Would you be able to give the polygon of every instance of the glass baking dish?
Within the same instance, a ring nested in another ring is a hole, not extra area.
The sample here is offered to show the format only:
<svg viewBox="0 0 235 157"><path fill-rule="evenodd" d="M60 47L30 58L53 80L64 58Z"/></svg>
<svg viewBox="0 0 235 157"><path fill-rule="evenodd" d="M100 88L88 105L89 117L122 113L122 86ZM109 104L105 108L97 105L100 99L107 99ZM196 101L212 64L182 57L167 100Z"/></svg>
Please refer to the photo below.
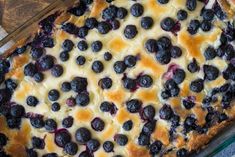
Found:
<svg viewBox="0 0 235 157"><path fill-rule="evenodd" d="M0 52L1 53L3 53L0 58L0 59L8 56L17 45L18 41L29 38L36 31L37 31L39 21L51 14L64 9L73 5L75 0L55 0L54 2L40 12L38 14L27 21L22 25L9 34L4 38L0 41L0 48L5 47L5 48L4 52ZM212 157L228 147L230 144L235 143L235 122L231 122L231 124L225 128L218 135L213 138L209 144L205 146L205 148L193 154L192 156L197 157ZM9 42L10 42L10 46L9 47ZM7 43L8 45L6 48Z"/></svg>

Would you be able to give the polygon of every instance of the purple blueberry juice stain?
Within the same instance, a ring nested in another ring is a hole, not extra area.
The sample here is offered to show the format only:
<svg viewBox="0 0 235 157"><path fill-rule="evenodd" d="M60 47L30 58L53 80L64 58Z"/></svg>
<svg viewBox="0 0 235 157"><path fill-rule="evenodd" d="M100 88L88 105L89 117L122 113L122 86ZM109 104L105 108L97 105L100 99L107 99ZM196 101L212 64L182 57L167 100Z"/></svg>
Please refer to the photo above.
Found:
<svg viewBox="0 0 235 157"><path fill-rule="evenodd" d="M72 97L71 97L66 100L66 104L70 107L74 107L76 104L76 102L74 98Z"/></svg>
<svg viewBox="0 0 235 157"><path fill-rule="evenodd" d="M43 115L31 112L27 112L25 117L28 118L32 118L43 117Z"/></svg>
<svg viewBox="0 0 235 157"><path fill-rule="evenodd" d="M181 28L181 25L179 21L177 21L174 26L171 30L172 33L176 36L177 36L177 32L179 32Z"/></svg>
<svg viewBox="0 0 235 157"><path fill-rule="evenodd" d="M175 64L170 64L172 65L169 65L167 72L163 74L163 78L167 80L172 79L173 75L173 74L177 68L178 69L179 69L179 65Z"/></svg>

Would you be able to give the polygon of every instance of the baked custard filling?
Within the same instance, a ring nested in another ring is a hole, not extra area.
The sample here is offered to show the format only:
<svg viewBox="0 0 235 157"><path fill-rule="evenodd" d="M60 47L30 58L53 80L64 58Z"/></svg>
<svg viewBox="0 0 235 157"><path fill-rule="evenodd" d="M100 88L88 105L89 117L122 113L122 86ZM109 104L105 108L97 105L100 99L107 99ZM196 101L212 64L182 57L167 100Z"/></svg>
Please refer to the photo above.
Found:
<svg viewBox="0 0 235 157"><path fill-rule="evenodd" d="M208 142L235 118L235 107L234 103L235 95L235 40L234 5L232 1L218 0L79 0L70 8L53 14L39 22L39 28L30 40L22 42L7 57L0 59L0 157L7 157L139 157L166 156L187 157L205 147Z"/></svg>

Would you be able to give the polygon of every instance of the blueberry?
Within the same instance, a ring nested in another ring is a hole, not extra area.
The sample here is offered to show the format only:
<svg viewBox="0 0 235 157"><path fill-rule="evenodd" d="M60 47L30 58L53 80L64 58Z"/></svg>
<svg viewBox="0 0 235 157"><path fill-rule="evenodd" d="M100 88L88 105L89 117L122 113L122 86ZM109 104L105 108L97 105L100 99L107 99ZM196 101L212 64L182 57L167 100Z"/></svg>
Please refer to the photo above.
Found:
<svg viewBox="0 0 235 157"><path fill-rule="evenodd" d="M197 5L197 1L195 0L186 0L186 8L190 11L194 11L196 9Z"/></svg>
<svg viewBox="0 0 235 157"><path fill-rule="evenodd" d="M182 55L182 51L180 47L176 46L172 46L170 50L171 56L173 58L178 58Z"/></svg>
<svg viewBox="0 0 235 157"><path fill-rule="evenodd" d="M169 51L167 50L161 50L157 52L156 55L156 59L160 64L165 65L163 64L168 64L171 60L171 55Z"/></svg>
<svg viewBox="0 0 235 157"><path fill-rule="evenodd" d="M150 150L150 154L154 155L158 154L161 150L162 149L162 145L163 145L161 141L157 140L155 141L151 144L150 144L149 148Z"/></svg>
<svg viewBox="0 0 235 157"><path fill-rule="evenodd" d="M38 155L36 151L32 149L26 149L26 153L27 155L25 156L30 157L38 157Z"/></svg>
<svg viewBox="0 0 235 157"><path fill-rule="evenodd" d="M72 116L69 116L65 118L62 120L62 126L66 128L68 128L72 127L74 120Z"/></svg>
<svg viewBox="0 0 235 157"><path fill-rule="evenodd" d="M81 2L87 5L89 5L93 3L93 0L81 0Z"/></svg>
<svg viewBox="0 0 235 157"><path fill-rule="evenodd" d="M16 80L11 79L7 79L6 81L5 79L5 84L6 88L10 90L12 92L16 89L18 85L17 84Z"/></svg>
<svg viewBox="0 0 235 157"><path fill-rule="evenodd" d="M126 135L122 134L116 134L114 137L115 142L119 145L121 146L125 146L128 142L128 137Z"/></svg>
<svg viewBox="0 0 235 157"><path fill-rule="evenodd" d="M75 77L71 82L71 87L74 92L80 92L85 91L88 84L87 79L82 77Z"/></svg>
<svg viewBox="0 0 235 157"><path fill-rule="evenodd" d="M27 105L34 107L39 103L38 99L34 96L28 96L26 100Z"/></svg>
<svg viewBox="0 0 235 157"><path fill-rule="evenodd" d="M70 107L74 107L76 104L76 99L71 96L72 97L67 98L66 103L67 106Z"/></svg>
<svg viewBox="0 0 235 157"><path fill-rule="evenodd" d="M74 7L68 10L68 12L76 16L82 16L86 11L86 7L87 9L86 3L83 1L87 1L85 0L82 1L84 2L79 3L79 6Z"/></svg>
<svg viewBox="0 0 235 157"><path fill-rule="evenodd" d="M27 47L27 45L21 47L19 47L15 49L14 53L18 54L18 55L22 54L26 51Z"/></svg>
<svg viewBox="0 0 235 157"><path fill-rule="evenodd" d="M102 18L105 20L114 20L116 17L118 9L116 6L112 5L110 5L110 6L104 9L102 13Z"/></svg>
<svg viewBox="0 0 235 157"><path fill-rule="evenodd" d="M64 148L65 153L71 155L75 155L78 151L78 145L74 142L70 142L66 144Z"/></svg>
<svg viewBox="0 0 235 157"><path fill-rule="evenodd" d="M70 142L71 140L71 136L69 132L65 130L60 130L59 132L55 133L55 142L59 147L63 147L64 148L66 144Z"/></svg>
<svg viewBox="0 0 235 157"><path fill-rule="evenodd" d="M128 39L132 39L137 35L138 31L135 25L127 25L124 30L124 36Z"/></svg>
<svg viewBox="0 0 235 157"><path fill-rule="evenodd" d="M186 118L184 122L184 127L186 130L186 132L188 132L195 129L196 127L196 119L194 117L190 116L186 117Z"/></svg>
<svg viewBox="0 0 235 157"><path fill-rule="evenodd" d="M16 118L20 118L24 116L25 112L25 108L21 105L15 105L11 107L10 112L11 115Z"/></svg>
<svg viewBox="0 0 235 157"><path fill-rule="evenodd" d="M160 112L159 110L160 118L166 120L171 120L169 119L173 116L173 112L172 108L168 105L164 104L160 110Z"/></svg>
<svg viewBox="0 0 235 157"><path fill-rule="evenodd" d="M80 153L78 157L92 157L92 156L88 151L84 151Z"/></svg>
<svg viewBox="0 0 235 157"><path fill-rule="evenodd" d="M188 155L188 151L184 148L179 149L176 153L176 156L179 157L187 157Z"/></svg>
<svg viewBox="0 0 235 157"><path fill-rule="evenodd" d="M204 89L204 81L203 80L199 78L200 79L197 79L191 82L190 85L190 90L194 92L199 93Z"/></svg>
<svg viewBox="0 0 235 157"><path fill-rule="evenodd" d="M104 66L102 62L98 60L94 61L92 64L92 68L93 72L97 73L101 73L104 69Z"/></svg>
<svg viewBox="0 0 235 157"><path fill-rule="evenodd" d="M112 108L112 104L109 102L105 101L103 102L102 102L100 106L100 110L103 112L110 112Z"/></svg>
<svg viewBox="0 0 235 157"><path fill-rule="evenodd" d="M114 145L111 141L106 141L103 143L103 147L104 151L108 153L113 151Z"/></svg>
<svg viewBox="0 0 235 157"><path fill-rule="evenodd" d="M106 61L110 61L112 58L112 54L109 52L105 52L104 54L104 58Z"/></svg>
<svg viewBox="0 0 235 157"><path fill-rule="evenodd" d="M184 107L188 110L194 107L195 105L196 104L192 101L184 99L183 102Z"/></svg>
<svg viewBox="0 0 235 157"><path fill-rule="evenodd" d="M69 53L65 51L64 51L60 53L59 57L62 62L64 62L68 60L69 58Z"/></svg>
<svg viewBox="0 0 235 157"><path fill-rule="evenodd" d="M77 95L76 98L76 104L83 107L88 105L90 101L89 95L86 93L81 93Z"/></svg>
<svg viewBox="0 0 235 157"><path fill-rule="evenodd" d="M85 38L87 36L89 29L87 27L83 26L84 27L81 27L78 29L77 36L81 38Z"/></svg>
<svg viewBox="0 0 235 157"><path fill-rule="evenodd" d="M76 59L76 63L79 65L84 65L86 61L86 58L83 56L78 56Z"/></svg>
<svg viewBox="0 0 235 157"><path fill-rule="evenodd" d="M171 96L173 96L173 97L178 95L180 90L179 88L173 79L168 79L170 80L167 80L164 86L165 86L166 90L168 90Z"/></svg>
<svg viewBox="0 0 235 157"><path fill-rule="evenodd" d="M44 38L42 42L43 46L43 47L47 48L51 48L54 47L54 41L51 37L48 37Z"/></svg>
<svg viewBox="0 0 235 157"><path fill-rule="evenodd" d="M7 124L10 129L20 129L21 122L21 118L10 117L8 118L7 119Z"/></svg>
<svg viewBox="0 0 235 157"><path fill-rule="evenodd" d="M45 128L46 130L52 132L50 131L54 131L57 127L57 124L55 120L51 119L47 119L46 121L45 119Z"/></svg>
<svg viewBox="0 0 235 157"><path fill-rule="evenodd" d="M153 81L152 77L148 75L141 75L138 79L138 83L141 87L148 88L152 85Z"/></svg>
<svg viewBox="0 0 235 157"><path fill-rule="evenodd" d="M30 118L30 122L33 127L36 128L40 128L44 127L45 123L46 122L44 122L42 117L33 117L35 118Z"/></svg>
<svg viewBox="0 0 235 157"><path fill-rule="evenodd" d="M136 99L132 99L126 102L127 110L131 113L135 113L139 112L140 108L141 110L142 102L140 100Z"/></svg>
<svg viewBox="0 0 235 157"><path fill-rule="evenodd" d="M56 112L60 110L60 104L56 102L54 102L51 107L52 111Z"/></svg>
<svg viewBox="0 0 235 157"><path fill-rule="evenodd" d="M204 65L203 68L204 75L205 79L211 81L216 79L219 75L219 73L220 73L218 68L214 66L210 65Z"/></svg>
<svg viewBox="0 0 235 157"><path fill-rule="evenodd" d="M126 66L130 68L136 65L137 59L135 56L131 55L127 55L124 59L124 62Z"/></svg>
<svg viewBox="0 0 235 157"><path fill-rule="evenodd" d="M100 21L97 28L100 34L107 34L112 28L112 27L108 22L102 21L101 23Z"/></svg>
<svg viewBox="0 0 235 157"><path fill-rule="evenodd" d="M187 68L189 72L194 73L200 70L200 67L199 67L197 62L195 58L193 58L193 60L188 64Z"/></svg>
<svg viewBox="0 0 235 157"><path fill-rule="evenodd" d="M93 52L98 52L102 49L103 45L101 41L95 41L91 44L91 48Z"/></svg>
<svg viewBox="0 0 235 157"><path fill-rule="evenodd" d="M9 115L10 109L8 105L4 105L4 104L0 106L0 115L5 116L5 117Z"/></svg>
<svg viewBox="0 0 235 157"><path fill-rule="evenodd" d="M98 118L94 118L91 122L91 127L96 131L102 131L104 129L105 125L104 121L101 119L97 117Z"/></svg>
<svg viewBox="0 0 235 157"><path fill-rule="evenodd" d="M131 91L136 89L137 83L135 79L128 78L124 78L126 79L123 79L123 85L125 89L131 90Z"/></svg>
<svg viewBox="0 0 235 157"><path fill-rule="evenodd" d="M225 113L221 113L219 116L219 122L221 122L227 120L229 118Z"/></svg>
<svg viewBox="0 0 235 157"><path fill-rule="evenodd" d="M98 83L101 88L104 89L108 89L112 87L112 79L108 77L106 77L101 79L100 79Z"/></svg>
<svg viewBox="0 0 235 157"><path fill-rule="evenodd" d="M204 9L202 12L201 16L203 17L203 21L204 20L210 21L213 20L214 16L214 13L212 9Z"/></svg>
<svg viewBox="0 0 235 157"><path fill-rule="evenodd" d="M194 19L192 20L191 20L187 29L188 32L192 35L196 34L200 26L200 22L198 20Z"/></svg>
<svg viewBox="0 0 235 157"><path fill-rule="evenodd" d="M167 4L169 1L170 0L156 0L161 4Z"/></svg>
<svg viewBox="0 0 235 157"><path fill-rule="evenodd" d="M210 46L208 47L207 47L204 53L204 55L206 59L207 60L211 60L215 58L216 56L216 52L214 48Z"/></svg>
<svg viewBox="0 0 235 157"><path fill-rule="evenodd" d="M32 144L33 148L40 149L44 149L45 145L45 143L43 139L39 138L34 136L35 137L32 137L31 141L32 139Z"/></svg>
<svg viewBox="0 0 235 157"><path fill-rule="evenodd" d="M44 53L44 49L42 48L33 48L32 47L31 52L32 59L36 60L40 58L43 54Z"/></svg>
<svg viewBox="0 0 235 157"><path fill-rule="evenodd" d="M154 39L148 39L145 43L145 47L147 51L151 53L156 52L157 52L158 48L157 45L157 41Z"/></svg>
<svg viewBox="0 0 235 157"><path fill-rule="evenodd" d="M52 76L56 77L60 77L63 73L64 71L62 66L58 64L56 66L55 64L51 70L51 72Z"/></svg>
<svg viewBox="0 0 235 157"><path fill-rule="evenodd" d="M167 17L163 19L160 23L162 29L166 31L171 31L175 24L174 18L173 20L171 17Z"/></svg>
<svg viewBox="0 0 235 157"><path fill-rule="evenodd" d="M183 11L182 9L178 11L177 14L177 19L181 21L185 20L186 18L187 20L188 14L184 9Z"/></svg>
<svg viewBox="0 0 235 157"><path fill-rule="evenodd" d="M78 143L84 144L88 142L91 138L91 134L90 131L86 128L84 127L80 127L82 128L77 129L75 135L75 137Z"/></svg>
<svg viewBox="0 0 235 157"><path fill-rule="evenodd" d="M214 4L213 8L215 15L221 20L223 20L228 17L227 16L226 14L222 9L218 3L218 2Z"/></svg>
<svg viewBox="0 0 235 157"><path fill-rule="evenodd" d="M120 19L123 19L127 16L128 12L125 8L121 7L119 8L118 8L117 12L116 17Z"/></svg>
<svg viewBox="0 0 235 157"><path fill-rule="evenodd" d="M204 20L202 21L200 26L203 31L206 32L210 31L212 27L212 26L211 22Z"/></svg>
<svg viewBox="0 0 235 157"><path fill-rule="evenodd" d="M46 154L45 154L41 157L57 157L59 156L55 153L48 153Z"/></svg>
<svg viewBox="0 0 235 157"><path fill-rule="evenodd" d="M144 16L146 17L142 17L141 20L141 27L145 29L149 29L153 26L154 22L152 18L148 16Z"/></svg>
<svg viewBox="0 0 235 157"><path fill-rule="evenodd" d="M86 41L84 40L82 40L78 42L77 46L80 51L84 51L88 49L88 45Z"/></svg>
<svg viewBox="0 0 235 157"><path fill-rule="evenodd" d="M66 23L62 25L61 29L70 34L75 34L76 30L77 32L77 27L72 23Z"/></svg>
<svg viewBox="0 0 235 157"><path fill-rule="evenodd" d="M131 130L133 126L133 122L131 120L127 120L129 121L124 122L122 128L126 131L130 131Z"/></svg>
<svg viewBox="0 0 235 157"><path fill-rule="evenodd" d="M62 46L63 50L68 52L72 50L74 46L74 44L71 40L67 39L62 43Z"/></svg>
<svg viewBox="0 0 235 157"><path fill-rule="evenodd" d="M141 146L148 146L150 143L150 136L147 135L143 133L140 133L139 137L138 138L138 144Z"/></svg>
<svg viewBox="0 0 235 157"><path fill-rule="evenodd" d="M110 21L110 23L112 27L113 30L117 30L120 26L120 22L117 20L112 20L114 21Z"/></svg>
<svg viewBox="0 0 235 157"><path fill-rule="evenodd" d="M229 61L230 60L233 58L234 58L235 54L235 51L232 45L229 44L225 46L224 49L224 54L223 58Z"/></svg>
<svg viewBox="0 0 235 157"><path fill-rule="evenodd" d="M144 10L144 8L140 3L136 3L132 5L130 9L131 14L135 17L139 17L143 14Z"/></svg>
<svg viewBox="0 0 235 157"><path fill-rule="evenodd" d="M227 92L223 94L222 97L222 101L221 99L222 104L222 108L226 109L231 106L230 105L230 104L233 98L232 93L231 92Z"/></svg>
<svg viewBox="0 0 235 157"><path fill-rule="evenodd" d="M8 138L7 137L5 134L1 133L0 134L0 146L2 147L6 145L7 143Z"/></svg>
<svg viewBox="0 0 235 157"><path fill-rule="evenodd" d="M98 24L97 20L95 19L97 18L92 17L91 18L87 18L85 21L85 26L90 29L91 29L95 28Z"/></svg>
<svg viewBox="0 0 235 157"><path fill-rule="evenodd" d="M164 50L168 49L172 46L171 41L168 37L164 36L160 37L157 41L157 46L158 50Z"/></svg>
<svg viewBox="0 0 235 157"><path fill-rule="evenodd" d="M62 83L61 86L61 90L64 92L69 92L71 90L71 86L70 82L66 82L66 81Z"/></svg>
<svg viewBox="0 0 235 157"><path fill-rule="evenodd" d="M39 65L39 69L43 70L43 71L51 69L54 65L54 60L53 56L47 55L43 56L45 57L40 58L39 63L38 61Z"/></svg>
<svg viewBox="0 0 235 157"><path fill-rule="evenodd" d="M58 90L54 89L53 89L48 92L48 96L49 100L54 101L58 100L60 96L60 94Z"/></svg>
<svg viewBox="0 0 235 157"><path fill-rule="evenodd" d="M155 116L156 112L154 107L152 105L148 105L144 107L143 110L143 116L145 120L153 120Z"/></svg>
<svg viewBox="0 0 235 157"><path fill-rule="evenodd" d="M88 141L86 145L88 149L90 152L94 152L98 150L100 146L100 142L96 139L92 139Z"/></svg>
<svg viewBox="0 0 235 157"><path fill-rule="evenodd" d="M24 68L24 72L25 76L28 76L33 77L34 75L37 71L36 66L32 63L27 64Z"/></svg>
<svg viewBox="0 0 235 157"><path fill-rule="evenodd" d="M182 83L184 80L186 76L186 74L184 70L182 69L176 69L173 73L173 80L178 84Z"/></svg>
<svg viewBox="0 0 235 157"><path fill-rule="evenodd" d="M145 134L150 136L153 132L155 129L156 125L156 121L154 119L153 121L149 121L145 123L142 129L142 132Z"/></svg>
<svg viewBox="0 0 235 157"><path fill-rule="evenodd" d="M180 116L174 114L171 119L171 125L174 129L175 128L181 124L179 124L180 120Z"/></svg>
<svg viewBox="0 0 235 157"><path fill-rule="evenodd" d="M125 63L123 62L125 61L116 61L113 66L114 70L117 74L119 74L123 73L126 69L127 68Z"/></svg>

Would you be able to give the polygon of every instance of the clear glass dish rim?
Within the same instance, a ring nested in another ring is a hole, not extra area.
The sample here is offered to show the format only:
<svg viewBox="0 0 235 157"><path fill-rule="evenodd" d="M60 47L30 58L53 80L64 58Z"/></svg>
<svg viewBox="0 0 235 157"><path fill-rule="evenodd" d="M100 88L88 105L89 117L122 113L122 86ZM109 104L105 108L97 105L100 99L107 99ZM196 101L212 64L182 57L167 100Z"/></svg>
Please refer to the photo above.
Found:
<svg viewBox="0 0 235 157"><path fill-rule="evenodd" d="M31 36L32 34L32 28L37 29L38 27L38 22L40 21L47 16L69 6L73 6L71 5L74 4L75 0L56 0L53 2L41 11L17 28L0 41L0 47L4 46L6 44L10 41L17 41L23 38L27 38ZM221 151L234 142L235 142L235 121L228 125L230 126L225 127L223 133L221 130L209 143L209 144L205 146L205 147L194 154L191 156L200 157L212 157Z"/></svg>

